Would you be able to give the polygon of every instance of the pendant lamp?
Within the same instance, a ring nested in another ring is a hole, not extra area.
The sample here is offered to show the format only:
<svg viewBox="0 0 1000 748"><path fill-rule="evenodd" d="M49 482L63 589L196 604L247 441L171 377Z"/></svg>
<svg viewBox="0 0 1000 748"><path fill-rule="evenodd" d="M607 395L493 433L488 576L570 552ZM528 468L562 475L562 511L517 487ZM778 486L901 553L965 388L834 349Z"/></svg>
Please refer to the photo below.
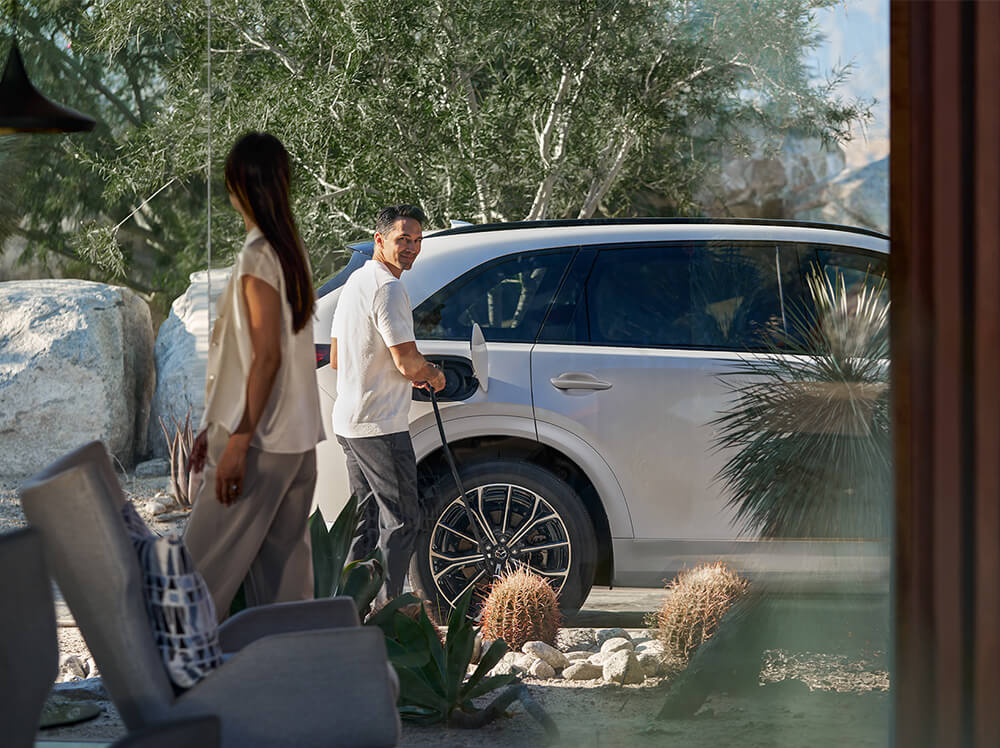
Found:
<svg viewBox="0 0 1000 748"><path fill-rule="evenodd" d="M15 39L12 44L0 84L0 135L20 133L67 133L93 130L95 123L94 119L49 100L37 90L28 77Z"/></svg>

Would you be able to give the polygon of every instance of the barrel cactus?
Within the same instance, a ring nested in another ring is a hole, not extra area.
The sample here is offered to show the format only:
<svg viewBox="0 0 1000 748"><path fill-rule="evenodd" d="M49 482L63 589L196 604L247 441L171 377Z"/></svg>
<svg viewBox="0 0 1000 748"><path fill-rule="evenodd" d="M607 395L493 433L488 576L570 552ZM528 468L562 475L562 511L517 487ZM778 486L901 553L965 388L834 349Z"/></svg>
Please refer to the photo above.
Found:
<svg viewBox="0 0 1000 748"><path fill-rule="evenodd" d="M704 564L682 571L668 586L669 592L656 615L655 621L658 637L664 644L666 657L686 663L694 650L701 644L715 634L721 620L737 599L745 593L748 583L720 562L712 564Z"/></svg>
<svg viewBox="0 0 1000 748"><path fill-rule="evenodd" d="M523 568L518 568L496 579L483 605L481 614L482 636L485 640L503 639L512 651L519 651L526 641L542 641L553 645L562 620L556 595L552 587L545 579Z"/></svg>

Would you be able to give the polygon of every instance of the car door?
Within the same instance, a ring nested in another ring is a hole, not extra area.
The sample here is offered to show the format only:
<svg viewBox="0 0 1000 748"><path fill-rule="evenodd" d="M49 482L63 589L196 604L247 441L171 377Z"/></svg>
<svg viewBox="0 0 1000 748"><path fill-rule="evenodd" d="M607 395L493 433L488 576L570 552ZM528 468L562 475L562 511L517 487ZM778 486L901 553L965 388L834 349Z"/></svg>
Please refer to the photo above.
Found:
<svg viewBox="0 0 1000 748"><path fill-rule="evenodd" d="M799 284L796 251L773 243L683 242L611 246L581 250L550 312L532 354L532 390L536 419L570 431L590 442L612 469L626 497L636 540L649 540L647 562L654 567L666 556L687 552L676 544L710 542L734 537L731 512L715 477L724 460L713 448L713 422L729 397L718 377L760 345L763 336L783 325L781 296ZM618 564L629 555L616 553L616 572L628 572Z"/></svg>

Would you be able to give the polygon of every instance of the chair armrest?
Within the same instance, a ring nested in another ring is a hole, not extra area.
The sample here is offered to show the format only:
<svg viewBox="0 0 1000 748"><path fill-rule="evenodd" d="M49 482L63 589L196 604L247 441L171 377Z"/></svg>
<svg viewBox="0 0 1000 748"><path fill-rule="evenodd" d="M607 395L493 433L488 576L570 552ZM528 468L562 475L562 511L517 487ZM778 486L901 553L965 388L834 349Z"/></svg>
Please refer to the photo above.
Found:
<svg viewBox="0 0 1000 748"><path fill-rule="evenodd" d="M348 596L307 601L282 603L247 608L221 624L219 628L219 641L224 652L229 653L238 651L262 637L276 634L311 630L361 626L354 600Z"/></svg>
<svg viewBox="0 0 1000 748"><path fill-rule="evenodd" d="M383 634L375 627L357 627L294 632L263 637L247 646L177 699L170 711L169 718L216 713L222 721L223 746L265 746L282 745L305 746L333 745L368 747L396 745L400 730L395 688L390 675Z"/></svg>

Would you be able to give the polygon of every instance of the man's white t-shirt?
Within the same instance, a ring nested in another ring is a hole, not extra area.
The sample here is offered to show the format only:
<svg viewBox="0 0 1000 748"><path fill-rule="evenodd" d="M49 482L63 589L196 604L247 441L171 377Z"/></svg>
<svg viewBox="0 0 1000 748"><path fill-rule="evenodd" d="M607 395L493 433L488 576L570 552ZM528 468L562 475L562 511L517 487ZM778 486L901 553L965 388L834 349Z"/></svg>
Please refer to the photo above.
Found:
<svg viewBox="0 0 1000 748"><path fill-rule="evenodd" d="M337 339L337 397L333 411L333 427L335 434L350 438L362 438L408 431L408 416L412 395L412 383L397 370L388 347L415 340L411 305L405 286L381 262L370 260L350 276L339 298L332 325L331 337Z"/></svg>

